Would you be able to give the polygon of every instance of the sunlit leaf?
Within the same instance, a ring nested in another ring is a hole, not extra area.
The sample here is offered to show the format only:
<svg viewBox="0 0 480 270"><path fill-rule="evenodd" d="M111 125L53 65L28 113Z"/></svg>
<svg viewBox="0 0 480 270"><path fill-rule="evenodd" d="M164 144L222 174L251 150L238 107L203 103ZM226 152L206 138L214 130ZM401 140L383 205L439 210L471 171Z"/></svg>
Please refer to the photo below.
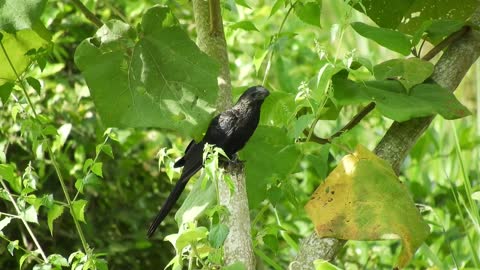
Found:
<svg viewBox="0 0 480 270"><path fill-rule="evenodd" d="M59 266L69 266L69 262L68 264L67 259L62 256L58 254L53 254L47 257L48 261L48 262L52 264L52 265Z"/></svg>
<svg viewBox="0 0 480 270"><path fill-rule="evenodd" d="M72 202L72 208L74 215L75 219L76 219L85 223L86 223L85 218L85 208L87 204L87 201L85 200L78 200Z"/></svg>
<svg viewBox="0 0 480 270"><path fill-rule="evenodd" d="M15 34L3 33L3 38L1 41L13 66L18 74L22 74L31 62L30 56L25 55L27 51L48 45L48 41L39 36L36 32L27 29L16 32ZM1 65L0 72L0 86L7 82L13 82L17 79L3 51L0 51L0 61Z"/></svg>
<svg viewBox="0 0 480 270"><path fill-rule="evenodd" d="M103 163L99 162L97 162L93 164L91 168L92 172L96 174L97 176L102 177L103 177L102 169L103 165Z"/></svg>
<svg viewBox="0 0 480 270"><path fill-rule="evenodd" d="M305 207L307 213L315 225L317 234L322 237L333 237L341 239L358 240L401 239L402 243L402 249L398 262L398 266L403 267L409 262L416 250L423 242L429 234L429 227L422 219L405 185L400 182L389 164L359 145L354 153L345 156L324 182L317 189Z"/></svg>
<svg viewBox="0 0 480 270"><path fill-rule="evenodd" d="M295 13L303 22L316 26L321 27L320 20L321 10L322 4L321 6L321 1L307 2L305 3L301 1L297 1L294 7Z"/></svg>
<svg viewBox="0 0 480 270"><path fill-rule="evenodd" d="M374 75L377 80L382 80L390 78L400 77L400 82L404 85L406 89L410 89L413 86L421 83L431 76L434 70L434 65L431 63L418 58L408 58L406 59L395 59L389 60L379 64L374 67Z"/></svg>
<svg viewBox="0 0 480 270"><path fill-rule="evenodd" d="M325 260L315 260L314 262L315 270L341 270L341 268L339 268Z"/></svg>
<svg viewBox="0 0 480 270"><path fill-rule="evenodd" d="M405 33L412 34L421 27L424 22L428 21L453 20L463 22L468 19L478 5L477 0L462 0L461 6L457 0L413 0L391 1L386 5L384 0L362 0L361 5L356 1L349 2L355 5L356 9L367 14L375 23L381 27L397 29Z"/></svg>
<svg viewBox="0 0 480 270"><path fill-rule="evenodd" d="M359 34L366 38L370 39L374 41L380 45L387 48L391 50L402 54L406 56L410 54L411 50L411 43L409 38L401 32L385 28L376 27L368 25L364 23L359 22L355 22L351 24L354 30Z"/></svg>
<svg viewBox="0 0 480 270"><path fill-rule="evenodd" d="M208 181L204 185L201 180L198 181L196 181L190 192L180 208L175 214L175 219L179 225L193 221L203 214L208 207L214 204L216 200L216 191L215 186L212 181Z"/></svg>
<svg viewBox="0 0 480 270"><path fill-rule="evenodd" d="M6 217L1 220L0 221L0 232L11 222L12 218L10 217Z"/></svg>
<svg viewBox="0 0 480 270"><path fill-rule="evenodd" d="M232 29L233 30L238 29L242 29L246 31L255 31L259 32L259 31L251 21L241 21L239 22L238 22L228 26L228 28Z"/></svg>
<svg viewBox="0 0 480 270"><path fill-rule="evenodd" d="M413 118L439 114L446 119L456 119L470 115L470 111L456 99L452 92L433 83L425 83L414 86L408 93L400 82L392 80L356 82L340 78L334 77L333 79L334 95L338 103L342 105L356 104L374 101L377 105L376 107L384 116L400 122L408 120Z"/></svg>
<svg viewBox="0 0 480 270"><path fill-rule="evenodd" d="M96 37L83 41L78 47L75 54L75 61L85 77L98 112L107 126L126 127L158 127L177 131L182 134L192 137L200 137L210 121L217 95L217 64L199 49L184 31L168 8L156 6L146 11L143 17L139 33L120 21L111 21L98 30ZM95 44L98 39L101 45Z"/></svg>
<svg viewBox="0 0 480 270"><path fill-rule="evenodd" d="M7 247L8 252L12 255L10 256L14 256L14 250L17 249L18 249L18 245L19 241L17 240L13 241L9 242L9 243Z"/></svg>
<svg viewBox="0 0 480 270"><path fill-rule="evenodd" d="M48 225L51 235L53 235L53 222L63 214L64 208L62 205L53 204L51 208L49 210L48 208L47 217L47 221Z"/></svg>

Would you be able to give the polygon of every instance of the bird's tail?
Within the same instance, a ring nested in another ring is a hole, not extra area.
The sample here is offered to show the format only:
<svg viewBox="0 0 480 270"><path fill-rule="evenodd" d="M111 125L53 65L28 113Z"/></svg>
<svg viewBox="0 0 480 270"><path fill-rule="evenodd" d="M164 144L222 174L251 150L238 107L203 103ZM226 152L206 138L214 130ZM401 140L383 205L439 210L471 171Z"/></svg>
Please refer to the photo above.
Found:
<svg viewBox="0 0 480 270"><path fill-rule="evenodd" d="M172 209L178 199L185 188L190 178L197 172L201 169L201 162L200 165L184 172L164 203L161 208L148 230L147 235L149 238L153 235L157 228Z"/></svg>

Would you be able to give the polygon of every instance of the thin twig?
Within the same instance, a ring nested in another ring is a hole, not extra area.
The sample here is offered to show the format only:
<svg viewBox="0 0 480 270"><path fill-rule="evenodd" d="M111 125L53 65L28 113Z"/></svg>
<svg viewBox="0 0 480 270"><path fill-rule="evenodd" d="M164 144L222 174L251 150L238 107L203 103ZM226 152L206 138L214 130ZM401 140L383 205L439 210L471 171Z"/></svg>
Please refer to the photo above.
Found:
<svg viewBox="0 0 480 270"><path fill-rule="evenodd" d="M283 19L277 32L274 37L270 40L269 47L273 45L278 39L278 37L283 29L285 23L289 15L293 9L296 3L296 2L292 4L291 3L290 7L287 12ZM268 59L267 64L265 71L264 77L262 83L262 85L265 85L268 74L270 70L271 64L271 62L273 58L274 52L273 48L272 48Z"/></svg>
<svg viewBox="0 0 480 270"><path fill-rule="evenodd" d="M350 130L354 127L370 112L374 109L376 105L374 102L370 102L370 103L366 105L363 109L352 118L349 123L347 123L344 127L329 138L328 140L331 141L335 138L340 136L344 133Z"/></svg>
<svg viewBox="0 0 480 270"><path fill-rule="evenodd" d="M335 138L340 136L344 133L350 130L354 127L371 111L375 108L375 103L371 102L352 118L352 120L339 131L334 134L327 139L318 137L312 133L309 139L305 140L315 142L321 144L326 144L331 142ZM446 38L429 51L429 52L421 58L424 60L429 61L445 48L453 42L459 39L471 29L469 26L465 26L458 31L453 33ZM306 129L303 133L308 137L309 133ZM423 48L423 42L421 46ZM420 48L419 54L421 50Z"/></svg>
<svg viewBox="0 0 480 270"><path fill-rule="evenodd" d="M84 16L99 28L103 26L104 24L98 17L89 10L88 9L80 0L70 0L84 15Z"/></svg>
<svg viewBox="0 0 480 270"><path fill-rule="evenodd" d="M328 138L322 138L317 136L313 134L312 133L310 137L307 141L315 142L321 144L326 144L331 143L333 139L340 136L344 133L350 130L356 126L366 115L374 109L376 105L374 102L370 102L370 103L366 105L363 109L352 118L344 127ZM307 129L303 131L303 134L307 136L309 135L309 131Z"/></svg>
<svg viewBox="0 0 480 270"><path fill-rule="evenodd" d="M82 229L73 211L72 202L63 178L59 165L53 152L48 142L48 138L42 133L41 134L42 138L47 141L46 145L47 151L49 154L51 162L55 169L58 179L60 183L70 211L72 217L81 241L85 252L88 253L89 249ZM40 125L43 125L38 118L38 115L28 93L23 80L19 75L14 66L2 42L0 40L0 46L11 68L15 75L20 86L22 90L32 111L34 120Z"/></svg>
<svg viewBox="0 0 480 270"><path fill-rule="evenodd" d="M21 214L21 212L15 200L12 196L8 188L5 184L3 180L0 179L0 182L2 186L7 193L8 196L16 211L18 216L22 221L29 234L36 246L44 262L48 260L45 254L36 237L25 219Z"/></svg>

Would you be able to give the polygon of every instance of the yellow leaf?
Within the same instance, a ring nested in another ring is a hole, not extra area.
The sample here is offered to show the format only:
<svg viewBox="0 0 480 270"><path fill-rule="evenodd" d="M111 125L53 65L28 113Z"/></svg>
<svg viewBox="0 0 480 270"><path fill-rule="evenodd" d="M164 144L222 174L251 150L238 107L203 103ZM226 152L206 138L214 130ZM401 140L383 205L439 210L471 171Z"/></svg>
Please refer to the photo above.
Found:
<svg viewBox="0 0 480 270"><path fill-rule="evenodd" d="M317 234L321 237L332 237L349 240L364 240L401 239L403 247L397 263L398 267L403 267L407 265L416 250L424 241L429 233L429 227L420 215L404 184L400 182L389 164L359 144L354 153L345 156L340 163L317 189L305 207L307 213L315 225Z"/></svg>

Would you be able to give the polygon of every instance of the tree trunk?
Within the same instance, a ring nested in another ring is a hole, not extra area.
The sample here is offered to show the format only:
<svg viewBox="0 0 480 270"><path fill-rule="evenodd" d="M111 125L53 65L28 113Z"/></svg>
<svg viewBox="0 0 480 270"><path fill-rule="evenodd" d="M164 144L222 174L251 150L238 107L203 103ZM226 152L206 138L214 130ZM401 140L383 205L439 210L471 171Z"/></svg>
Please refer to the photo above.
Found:
<svg viewBox="0 0 480 270"><path fill-rule="evenodd" d="M229 211L229 215L226 224L229 228L229 233L224 243L224 263L228 265L238 262L243 263L248 270L255 270L255 259L251 237L251 227L243 166L242 164L228 166L227 171L231 176L234 186L234 191L232 195L230 190L224 181L219 181L218 185L220 198L220 204L224 205ZM232 104L231 97L231 83L229 69L229 64L221 14L220 0L193 0L193 8L196 24L198 36L197 42L200 49L218 62L220 66L220 74L218 78L219 94L217 101L217 111L220 112L230 108Z"/></svg>

